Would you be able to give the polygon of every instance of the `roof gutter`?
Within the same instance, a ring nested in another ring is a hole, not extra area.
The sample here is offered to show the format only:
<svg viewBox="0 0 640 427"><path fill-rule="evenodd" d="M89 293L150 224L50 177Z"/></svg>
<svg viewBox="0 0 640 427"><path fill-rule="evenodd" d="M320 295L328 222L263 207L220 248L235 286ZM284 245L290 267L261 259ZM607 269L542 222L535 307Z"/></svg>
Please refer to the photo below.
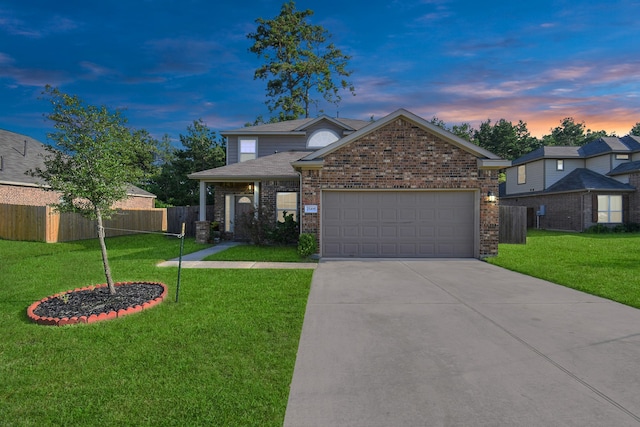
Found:
<svg viewBox="0 0 640 427"><path fill-rule="evenodd" d="M479 169L493 169L491 170L500 169L504 169L512 166L511 160L495 159L478 159L478 165Z"/></svg>

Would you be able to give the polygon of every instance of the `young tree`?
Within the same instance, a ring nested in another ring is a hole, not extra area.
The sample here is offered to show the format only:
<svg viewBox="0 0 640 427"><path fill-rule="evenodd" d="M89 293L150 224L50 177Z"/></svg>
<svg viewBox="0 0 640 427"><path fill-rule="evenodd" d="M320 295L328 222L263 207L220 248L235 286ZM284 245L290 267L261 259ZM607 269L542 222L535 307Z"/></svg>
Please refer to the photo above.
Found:
<svg viewBox="0 0 640 427"><path fill-rule="evenodd" d="M277 114L277 120L297 119L302 116L309 117L310 104L316 102L315 96L320 95L327 101L337 105L341 100L339 90L348 90L355 95L354 86L345 79L352 73L346 69L350 56L344 54L331 43L326 42L331 36L321 25L311 25L306 19L314 14L313 10L296 11L294 1L288 1L282 5L280 14L273 19L267 20L259 17L256 21L258 27L255 33L250 33L246 36L254 42L249 50L265 60L265 64L255 70L254 79L267 79L267 91L269 111Z"/></svg>
<svg viewBox="0 0 640 427"><path fill-rule="evenodd" d="M45 116L53 122L55 131L47 135L56 145L47 147L48 153L44 160L45 169L39 168L29 173L43 179L49 186L49 190L61 193L60 202L54 206L61 212L77 212L83 216L97 221L97 232L101 248L104 271L109 289L112 294L116 292L109 265L105 240L103 221L112 215L114 203L127 197L127 187L129 183L137 182L152 170L152 163L157 142L146 131L129 129L126 125L127 121L119 110L111 111L105 106L96 106L85 104L80 98L63 93L56 88L46 86L44 93L51 103L53 111Z"/></svg>
<svg viewBox="0 0 640 427"><path fill-rule="evenodd" d="M637 122L634 126L630 131L630 134L636 136L640 136L640 122Z"/></svg>

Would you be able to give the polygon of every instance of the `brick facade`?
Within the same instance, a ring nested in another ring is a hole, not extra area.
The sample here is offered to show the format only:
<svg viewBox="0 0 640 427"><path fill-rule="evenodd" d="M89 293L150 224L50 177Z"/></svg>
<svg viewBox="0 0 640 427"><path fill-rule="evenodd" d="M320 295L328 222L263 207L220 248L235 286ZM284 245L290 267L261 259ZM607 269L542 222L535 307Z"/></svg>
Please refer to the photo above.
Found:
<svg viewBox="0 0 640 427"><path fill-rule="evenodd" d="M318 170L310 169L302 171L303 186L302 205L316 205L321 213L321 190L334 189L377 190L456 189L478 190L480 209L479 257L496 256L498 251L499 211L497 203L486 202L484 196L490 191L498 195L497 170L479 170L476 156L446 141L403 118L397 118L384 126L326 155L322 168ZM306 213L302 212L301 232L314 234L319 238L320 232L319 213Z"/></svg>
<svg viewBox="0 0 640 427"><path fill-rule="evenodd" d="M629 200L628 213L628 222L640 224L640 173L632 173L629 177L629 184L635 188L636 188L636 191L630 194L628 200Z"/></svg>
<svg viewBox="0 0 640 427"><path fill-rule="evenodd" d="M48 191L38 187L27 186L9 185L0 184L0 204L28 205L31 206L43 206L51 204L58 203L60 198L59 193ZM115 207L122 209L149 209L154 208L154 198L150 197L133 196L116 203Z"/></svg>
<svg viewBox="0 0 640 427"><path fill-rule="evenodd" d="M509 206L525 206L527 210L528 227L552 230L563 230L581 232L598 223L593 220L593 200L594 194L623 195L623 223L640 223L640 192L623 193L614 191L597 193L586 191L579 192L550 194L543 194L532 196L502 197L501 204ZM632 173L629 178L629 184L636 188L640 188L640 173ZM537 213L543 204L545 208L545 215L538 217Z"/></svg>
<svg viewBox="0 0 640 427"><path fill-rule="evenodd" d="M570 193L522 197L514 198L501 198L501 204L508 206L525 206L527 209L527 220L529 228L538 228L552 230L582 231L592 225L592 194L585 192ZM536 214L543 204L545 207L545 215L538 218Z"/></svg>
<svg viewBox="0 0 640 427"><path fill-rule="evenodd" d="M225 206L225 200L227 195L240 195L253 196L254 192L250 186L255 184L247 182L245 183L219 183L213 184L214 190L214 221L218 221L221 224L225 224L226 217ZM260 205L273 209L273 219L275 223L276 196L278 192L294 192L299 193L299 181L261 181L259 184ZM232 238L233 234L224 237Z"/></svg>

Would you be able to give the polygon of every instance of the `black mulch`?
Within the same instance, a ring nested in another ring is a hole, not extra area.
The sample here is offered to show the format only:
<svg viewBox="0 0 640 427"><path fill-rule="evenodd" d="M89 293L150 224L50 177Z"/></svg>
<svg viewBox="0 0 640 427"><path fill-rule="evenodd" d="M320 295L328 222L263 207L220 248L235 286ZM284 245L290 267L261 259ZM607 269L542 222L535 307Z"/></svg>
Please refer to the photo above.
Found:
<svg viewBox="0 0 640 427"><path fill-rule="evenodd" d="M95 315L125 309L151 301L161 296L164 289L159 284L145 283L133 283L116 286L116 295L110 295L108 287L101 287L89 290L72 291L58 297L51 298L39 304L33 312L40 317L67 318Z"/></svg>

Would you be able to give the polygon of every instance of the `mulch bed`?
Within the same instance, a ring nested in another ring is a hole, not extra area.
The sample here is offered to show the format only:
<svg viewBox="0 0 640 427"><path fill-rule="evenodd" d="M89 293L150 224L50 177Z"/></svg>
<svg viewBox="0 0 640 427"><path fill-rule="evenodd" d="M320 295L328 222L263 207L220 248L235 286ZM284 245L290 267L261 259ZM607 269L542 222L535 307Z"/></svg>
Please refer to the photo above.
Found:
<svg viewBox="0 0 640 427"><path fill-rule="evenodd" d="M81 288L53 295L32 304L27 310L27 314L34 322L45 325L55 325L59 326L77 323L90 323L117 318L126 315L138 312L156 305L163 301L167 293L166 285L156 282L120 282L115 284L116 288L116 295L111 295L106 284Z"/></svg>

